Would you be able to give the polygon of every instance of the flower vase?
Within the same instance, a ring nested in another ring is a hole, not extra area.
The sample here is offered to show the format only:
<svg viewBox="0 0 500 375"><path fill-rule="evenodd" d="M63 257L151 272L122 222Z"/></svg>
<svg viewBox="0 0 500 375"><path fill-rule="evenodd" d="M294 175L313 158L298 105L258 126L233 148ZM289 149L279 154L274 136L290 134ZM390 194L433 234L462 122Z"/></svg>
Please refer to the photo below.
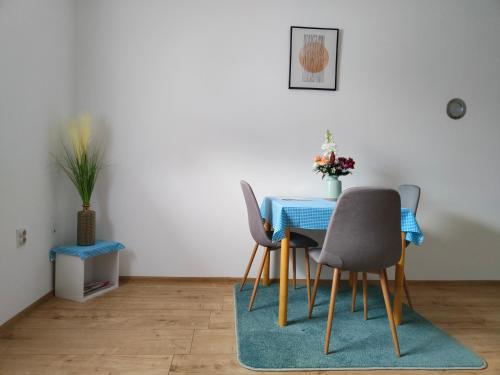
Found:
<svg viewBox="0 0 500 375"><path fill-rule="evenodd" d="M87 246L95 244L95 232L96 222L95 211L90 210L90 205L83 205L83 209L78 212L77 221L77 244L80 246Z"/></svg>
<svg viewBox="0 0 500 375"><path fill-rule="evenodd" d="M325 178L326 182L327 196L328 199L337 200L341 193L342 189L342 183L338 178L338 176L326 176Z"/></svg>

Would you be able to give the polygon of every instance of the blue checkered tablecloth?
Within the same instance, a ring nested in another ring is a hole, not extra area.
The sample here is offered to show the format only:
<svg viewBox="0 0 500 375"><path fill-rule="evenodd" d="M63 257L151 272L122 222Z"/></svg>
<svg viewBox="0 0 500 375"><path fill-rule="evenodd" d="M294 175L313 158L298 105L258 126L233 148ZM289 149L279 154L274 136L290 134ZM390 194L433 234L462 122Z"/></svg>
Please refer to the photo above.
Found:
<svg viewBox="0 0 500 375"><path fill-rule="evenodd" d="M274 229L272 240L277 242L284 238L286 228L321 230L326 230L330 221L331 216L336 206L336 202L318 198L291 199L275 197L265 197L262 202L260 209L262 218L269 222ZM422 244L424 237L412 212L408 209L402 207L401 212L401 230L406 233L406 240L418 245Z"/></svg>

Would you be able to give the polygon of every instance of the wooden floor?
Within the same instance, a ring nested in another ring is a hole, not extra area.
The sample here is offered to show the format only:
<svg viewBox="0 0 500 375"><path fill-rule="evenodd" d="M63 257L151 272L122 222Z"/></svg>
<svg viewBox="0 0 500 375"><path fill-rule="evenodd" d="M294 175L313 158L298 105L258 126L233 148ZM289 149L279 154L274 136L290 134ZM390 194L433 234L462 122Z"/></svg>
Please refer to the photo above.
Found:
<svg viewBox="0 0 500 375"><path fill-rule="evenodd" d="M253 372L240 367L236 359L233 307L232 281L151 281L135 280L125 282L116 290L83 304L52 298L36 308L28 315L0 333L0 374L192 374L249 374ZM448 374L500 374L500 283L410 283L415 308L423 315L484 357L489 363L488 369L480 371L445 371ZM411 371L391 371L390 374L415 373ZM419 371L418 374L445 373ZM380 374L388 371L374 371ZM335 372L345 374L355 372Z"/></svg>

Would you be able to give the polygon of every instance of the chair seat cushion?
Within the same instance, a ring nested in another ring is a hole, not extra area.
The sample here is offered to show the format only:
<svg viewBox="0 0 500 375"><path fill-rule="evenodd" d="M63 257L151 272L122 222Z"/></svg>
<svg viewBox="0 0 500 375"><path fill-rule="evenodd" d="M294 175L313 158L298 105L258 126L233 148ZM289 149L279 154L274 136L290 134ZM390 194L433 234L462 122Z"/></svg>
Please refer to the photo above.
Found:
<svg viewBox="0 0 500 375"><path fill-rule="evenodd" d="M293 248L306 248L317 247L318 243L313 239L305 235L298 233L294 232L290 232L290 241L289 246Z"/></svg>
<svg viewBox="0 0 500 375"><path fill-rule="evenodd" d="M315 261L316 263L326 265L333 268L342 268L343 264L342 260L337 256L330 253L323 254L323 257L321 257L321 253L322 249L320 248L309 249L309 257Z"/></svg>
<svg viewBox="0 0 500 375"><path fill-rule="evenodd" d="M305 235L298 233L294 232L290 232L290 236L289 247L292 248L306 248L317 247L318 243L313 239ZM275 250L280 248L280 243L274 243L274 247L270 247L270 250ZM267 231L268 238L272 238L273 231Z"/></svg>
<svg viewBox="0 0 500 375"><path fill-rule="evenodd" d="M309 249L309 257L317 263L319 263L319 257L321 252L321 248L316 248L312 249Z"/></svg>

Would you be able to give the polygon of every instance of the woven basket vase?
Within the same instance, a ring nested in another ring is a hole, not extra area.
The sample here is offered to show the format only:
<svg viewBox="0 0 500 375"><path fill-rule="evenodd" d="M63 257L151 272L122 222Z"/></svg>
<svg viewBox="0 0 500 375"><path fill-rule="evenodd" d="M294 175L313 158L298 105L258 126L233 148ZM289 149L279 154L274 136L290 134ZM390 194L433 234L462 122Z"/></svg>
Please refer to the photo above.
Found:
<svg viewBox="0 0 500 375"><path fill-rule="evenodd" d="M96 224L95 211L90 210L89 207L84 205L82 210L78 212L77 219L77 244L80 246L87 246L95 244L95 230Z"/></svg>

